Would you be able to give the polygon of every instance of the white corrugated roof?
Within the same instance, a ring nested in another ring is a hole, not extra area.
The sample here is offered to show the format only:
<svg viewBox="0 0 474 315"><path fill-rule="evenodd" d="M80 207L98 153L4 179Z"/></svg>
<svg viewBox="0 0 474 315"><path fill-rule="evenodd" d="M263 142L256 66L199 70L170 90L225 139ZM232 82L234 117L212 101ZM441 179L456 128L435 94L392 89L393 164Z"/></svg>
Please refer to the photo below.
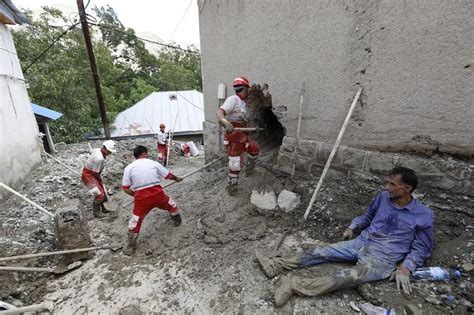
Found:
<svg viewBox="0 0 474 315"><path fill-rule="evenodd" d="M204 111L203 94L195 90L181 91L154 92L136 104L119 114L112 125L116 128L112 132L112 136L122 136L152 134L159 131L159 127L160 123L164 123L167 130L171 129L182 133L203 131Z"/></svg>

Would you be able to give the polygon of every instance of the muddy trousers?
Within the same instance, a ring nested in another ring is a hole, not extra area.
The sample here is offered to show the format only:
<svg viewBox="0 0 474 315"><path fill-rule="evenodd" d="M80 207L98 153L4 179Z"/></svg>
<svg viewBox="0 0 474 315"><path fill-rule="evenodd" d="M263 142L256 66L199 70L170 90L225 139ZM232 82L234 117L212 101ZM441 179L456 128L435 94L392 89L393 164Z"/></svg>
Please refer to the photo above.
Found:
<svg viewBox="0 0 474 315"><path fill-rule="evenodd" d="M308 251L297 257L280 258L276 257L271 260L282 269L291 269L310 266L330 262L357 262L354 267L338 271L331 275L315 278L292 277L288 279L289 283L285 284L291 289L291 294L296 294L304 296L316 296L333 291L354 286L366 282L381 280L389 277L396 267L394 263L388 262L371 255L366 247L356 248L356 239L351 241L341 242L325 246Z"/></svg>
<svg viewBox="0 0 474 315"><path fill-rule="evenodd" d="M177 206L175 201L168 196L162 191L160 191L154 195L150 196L146 198L135 198L134 202L134 206L133 213L129 220L128 227L129 232L136 234L140 233L141 226L143 221L150 211L154 208L159 208L169 212L171 216L178 215L179 213Z"/></svg>

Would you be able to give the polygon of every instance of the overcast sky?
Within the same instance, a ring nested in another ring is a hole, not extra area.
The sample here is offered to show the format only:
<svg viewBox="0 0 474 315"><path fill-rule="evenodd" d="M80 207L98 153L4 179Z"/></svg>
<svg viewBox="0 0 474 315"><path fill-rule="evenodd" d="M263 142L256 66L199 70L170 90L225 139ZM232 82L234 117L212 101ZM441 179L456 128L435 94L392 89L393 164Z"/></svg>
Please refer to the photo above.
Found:
<svg viewBox="0 0 474 315"><path fill-rule="evenodd" d="M167 43L173 41L183 46L193 44L199 48L199 32L197 0L91 0L87 10L89 12L94 5L99 6L109 5L114 9L122 23L127 27L131 27L138 33L142 33L151 32L163 40ZM67 17L72 12L77 12L77 5L75 0L11 0L19 8L26 8L36 11L42 6L46 5L61 9ZM85 6L89 0L84 0Z"/></svg>

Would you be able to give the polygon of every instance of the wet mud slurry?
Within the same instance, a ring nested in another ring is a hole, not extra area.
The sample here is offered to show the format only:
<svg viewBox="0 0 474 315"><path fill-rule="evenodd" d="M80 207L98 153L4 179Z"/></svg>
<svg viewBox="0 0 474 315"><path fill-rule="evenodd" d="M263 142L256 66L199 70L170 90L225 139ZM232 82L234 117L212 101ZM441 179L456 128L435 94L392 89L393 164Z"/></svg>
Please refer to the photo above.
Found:
<svg viewBox="0 0 474 315"><path fill-rule="evenodd" d="M466 267L461 278L452 284L414 282L414 292L410 298L396 292L395 284L384 280L311 298L294 297L282 308L275 308L274 292L282 277L266 278L254 258L255 251L268 255L274 254L274 249L284 231L293 226L278 252L282 256L299 253L327 242L336 242L353 217L361 213L383 184L382 178L331 172L307 221L301 219L318 179L310 182L296 179L292 190L301 196L301 204L294 210L287 213L278 209L268 210L256 208L250 201L252 191L272 191L277 195L288 186L288 178L273 168L277 150L264 147L257 163L255 174L250 177L241 176L237 195L229 197L225 188L227 179L226 164L222 162L165 189L168 195L176 201L183 217L182 226L174 227L166 212L155 209L145 218L135 256L130 257L107 250L95 252L81 267L63 275L0 273L0 298L6 302L26 305L40 302L47 298L54 300L56 314L118 313L125 314L156 313L235 313L260 314L297 312L335 314L354 313L348 303L365 301L392 307L402 314L405 304L419 305L426 314L466 313L473 297L471 271L466 271L474 258L472 196L431 190L419 191L421 200L436 211L435 233L436 245L434 256L427 261L431 265ZM90 197L77 176L49 159L32 172L19 191L48 209L54 209L65 199L79 199L87 220L93 245L125 242L127 222L131 212L131 197L119 191L123 168L134 159L130 152L136 144L144 144L151 148L152 158L157 159L152 138L118 141L118 153L109 157L103 174L105 183L112 194L107 206L116 213L102 220L94 219L89 208ZM10 256L56 249L53 221L17 198L12 197L1 205L0 256ZM58 145L58 158L79 172L86 158L88 149L86 142L72 145ZM179 176L205 165L203 156L192 158L179 157L173 148L169 170ZM328 264L282 273L287 275L320 277L347 268L352 264ZM62 263L57 256L19 261L14 265L52 267ZM445 303L447 294L455 296L455 302Z"/></svg>

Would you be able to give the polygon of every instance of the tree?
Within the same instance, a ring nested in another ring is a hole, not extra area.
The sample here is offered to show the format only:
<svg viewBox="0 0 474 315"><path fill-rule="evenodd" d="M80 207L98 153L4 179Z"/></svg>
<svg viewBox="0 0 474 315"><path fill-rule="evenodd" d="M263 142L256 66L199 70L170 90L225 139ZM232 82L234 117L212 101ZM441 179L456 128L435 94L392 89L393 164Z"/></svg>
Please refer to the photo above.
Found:
<svg viewBox="0 0 474 315"><path fill-rule="evenodd" d="M64 29L51 28L50 23L59 21L69 23L60 10L43 6L43 11L36 20L30 10L25 13L32 22L29 26L14 32L13 36L22 68L28 67L24 74L29 86L29 94L32 101L63 113L63 117L50 125L53 136L55 141L75 142L83 139L84 135L91 132L98 133L102 127L93 83L82 33L78 25L67 32L64 36L60 37ZM154 91L195 89L201 90L200 54L196 48L182 49L164 48L157 57L146 50L144 43L137 38L133 29L125 28L112 8L94 8L100 25L91 28L95 56L100 77L103 96L108 118L111 123L118 113L133 105ZM33 62L52 42L59 38L56 44L39 59Z"/></svg>

